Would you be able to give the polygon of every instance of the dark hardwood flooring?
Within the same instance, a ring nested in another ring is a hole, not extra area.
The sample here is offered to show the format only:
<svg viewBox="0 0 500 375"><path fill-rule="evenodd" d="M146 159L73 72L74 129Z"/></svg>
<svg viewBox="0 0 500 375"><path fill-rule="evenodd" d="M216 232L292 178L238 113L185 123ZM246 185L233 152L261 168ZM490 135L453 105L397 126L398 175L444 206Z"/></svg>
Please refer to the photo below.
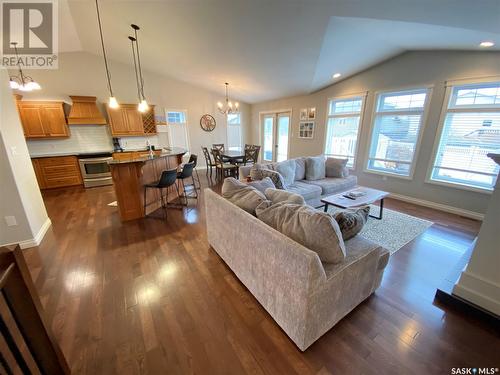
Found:
<svg viewBox="0 0 500 375"><path fill-rule="evenodd" d="M452 367L500 367L500 335L484 323L433 301L436 287L470 244L479 229L479 222L389 199L385 206L436 222L427 231L392 256L380 289L303 353L298 350L206 242L203 196L187 210L169 210L168 221L151 218L120 224L116 208L106 205L115 200L112 186L91 189L73 188L43 192L44 198L53 225L40 246L25 251L29 267L52 327L74 374L358 374L450 374Z"/></svg>

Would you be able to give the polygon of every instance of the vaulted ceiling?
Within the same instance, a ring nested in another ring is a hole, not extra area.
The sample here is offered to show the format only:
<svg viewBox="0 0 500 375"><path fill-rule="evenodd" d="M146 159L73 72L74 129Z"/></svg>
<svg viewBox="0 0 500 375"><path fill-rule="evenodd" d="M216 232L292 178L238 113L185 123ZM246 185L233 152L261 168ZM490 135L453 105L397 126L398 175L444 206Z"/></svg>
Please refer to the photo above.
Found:
<svg viewBox="0 0 500 375"><path fill-rule="evenodd" d="M140 38L141 58L144 69L162 75L170 76L223 94L223 83L229 81L233 96L250 103L312 92L408 50L439 49L480 50L477 45L484 40L493 40L497 45L492 50L500 50L500 0L221 0L131 1L117 0L100 0L101 14L106 45L111 60L127 63L132 61L128 37L131 22L141 26ZM59 33L61 51L84 51L101 55L94 0L60 0ZM332 79L332 74L338 72L343 75L337 80Z"/></svg>

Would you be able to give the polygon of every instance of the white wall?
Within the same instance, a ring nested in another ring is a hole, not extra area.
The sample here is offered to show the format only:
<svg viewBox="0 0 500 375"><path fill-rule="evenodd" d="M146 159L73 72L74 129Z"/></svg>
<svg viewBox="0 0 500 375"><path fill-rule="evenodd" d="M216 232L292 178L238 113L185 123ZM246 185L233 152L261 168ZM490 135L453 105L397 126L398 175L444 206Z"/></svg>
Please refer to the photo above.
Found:
<svg viewBox="0 0 500 375"><path fill-rule="evenodd" d="M0 179L1 183L0 204L0 245L20 243L25 247L37 245L44 235L50 224L37 182L30 158L12 93L8 83L8 76L6 70L0 70ZM14 216L17 222L16 226L7 226L5 216Z"/></svg>
<svg viewBox="0 0 500 375"><path fill-rule="evenodd" d="M425 183L425 178L430 161L445 92L445 81L449 80L500 75L500 52L425 51L408 52L310 95L287 98L251 105L252 142L259 143L259 112L292 108L292 137L290 141L290 157L322 154L324 145L327 103L328 98L368 91L359 142L359 149L353 174L357 175L360 184L382 189L394 193L458 208L462 210L485 214L491 194L467 191ZM428 118L425 125L419 154L413 179L412 181L387 176L385 181L382 176L364 172L368 149L371 118L376 91L418 87L433 86ZM317 107L317 113L314 140L298 139L299 114L300 108Z"/></svg>
<svg viewBox="0 0 500 375"><path fill-rule="evenodd" d="M223 99L223 95L208 91L174 79L145 72L145 94L150 104L155 104L158 114L164 109L171 109L188 110L188 129L190 141L190 151L199 155L201 164L204 164L201 146L209 146L213 143L227 143L226 120L224 116L217 111L216 103ZM97 96L103 114L105 114L103 103L107 101L108 93L103 61L101 57L82 52L60 53L59 58L59 68L55 70L35 70L26 72L41 84L42 90L35 92L24 94L23 99L30 100L63 100L72 103L68 95L82 95ZM113 89L118 101L122 103L137 103L134 67L111 61L110 66ZM242 116L243 142L249 140L250 106L244 103L240 103L240 107ZM200 117L205 113L213 114L218 124L213 132L204 132L199 125ZM29 150L38 151L47 149L46 145L50 143L57 145L58 141L47 140L29 141ZM128 148L145 146L146 139L150 137L123 139L129 143ZM162 141L157 137L152 137L152 144L158 144ZM73 125L69 126L73 134Z"/></svg>

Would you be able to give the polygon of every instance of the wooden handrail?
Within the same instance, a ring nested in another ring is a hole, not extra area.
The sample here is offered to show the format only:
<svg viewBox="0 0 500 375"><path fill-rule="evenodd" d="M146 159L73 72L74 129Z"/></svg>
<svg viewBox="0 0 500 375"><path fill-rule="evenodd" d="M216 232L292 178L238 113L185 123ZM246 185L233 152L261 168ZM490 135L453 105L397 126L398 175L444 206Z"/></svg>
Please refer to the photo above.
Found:
<svg viewBox="0 0 500 375"><path fill-rule="evenodd" d="M69 367L45 317L44 312L20 247L18 245L14 250L4 247L0 247L0 291L31 355L41 373L49 375L66 375L71 373ZM23 372L29 374L30 372L23 357L12 336L5 324L5 320L0 315L0 327L5 340L18 365ZM8 366L5 361L5 356L1 352L2 366Z"/></svg>

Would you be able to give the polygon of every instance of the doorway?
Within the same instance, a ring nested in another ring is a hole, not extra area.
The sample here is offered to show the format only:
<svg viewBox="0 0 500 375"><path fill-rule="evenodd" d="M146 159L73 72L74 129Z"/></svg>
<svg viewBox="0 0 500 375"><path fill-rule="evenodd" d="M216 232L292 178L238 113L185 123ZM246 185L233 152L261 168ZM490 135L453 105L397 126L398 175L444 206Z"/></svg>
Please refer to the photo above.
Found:
<svg viewBox="0 0 500 375"><path fill-rule="evenodd" d="M263 147L262 158L263 161L272 162L280 162L288 159L290 133L291 111L281 111L283 112L267 113L261 114L262 142Z"/></svg>

